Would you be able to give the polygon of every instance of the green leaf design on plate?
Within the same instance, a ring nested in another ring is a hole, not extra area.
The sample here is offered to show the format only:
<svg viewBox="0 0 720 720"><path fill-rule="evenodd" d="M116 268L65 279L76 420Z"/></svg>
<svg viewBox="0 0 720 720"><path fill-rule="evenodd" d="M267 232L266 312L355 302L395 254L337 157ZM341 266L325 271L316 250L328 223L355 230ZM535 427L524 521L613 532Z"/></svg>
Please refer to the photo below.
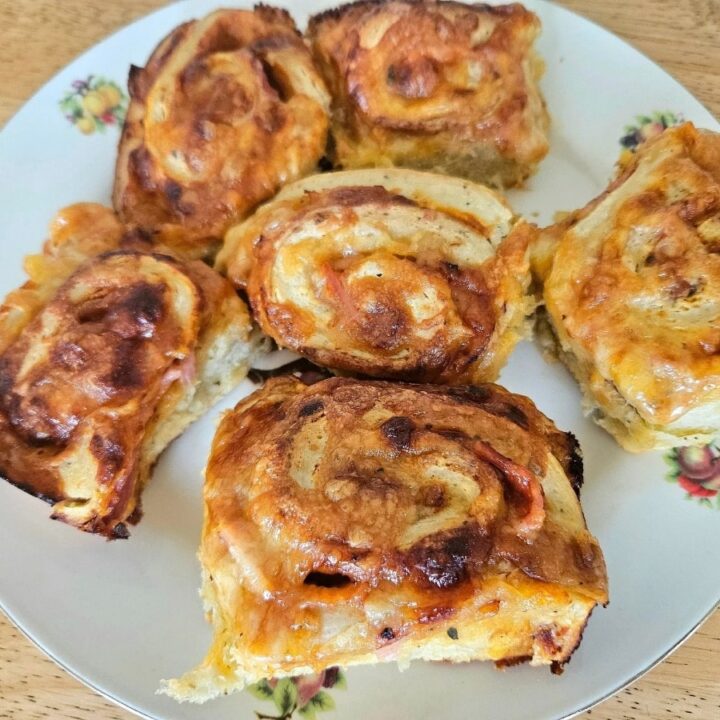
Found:
<svg viewBox="0 0 720 720"><path fill-rule="evenodd" d="M310 702L303 707L299 709L298 713L306 720L316 720L317 716L317 712L314 706Z"/></svg>
<svg viewBox="0 0 720 720"><path fill-rule="evenodd" d="M334 685L333 683L333 688L343 689L347 689L347 679L345 673L340 669L338 669L336 679Z"/></svg>
<svg viewBox="0 0 720 720"><path fill-rule="evenodd" d="M305 706L298 711L301 716L307 720L315 720L318 712L327 711L335 709L335 704L334 700L329 693L321 690L312 697Z"/></svg>
<svg viewBox="0 0 720 720"><path fill-rule="evenodd" d="M335 709L335 701L326 691L321 690L312 697L308 703L308 706L312 706L317 711L326 711Z"/></svg>
<svg viewBox="0 0 720 720"><path fill-rule="evenodd" d="M272 698L279 712L284 715L288 715L292 713L296 707L298 698L297 688L294 682L291 678L284 678L279 680L273 691Z"/></svg>
<svg viewBox="0 0 720 720"><path fill-rule="evenodd" d="M246 690L256 698L265 700L273 698L273 690L266 679L264 679L259 682L252 685L247 686Z"/></svg>
<svg viewBox="0 0 720 720"><path fill-rule="evenodd" d="M332 667L320 673L280 679L266 679L245 687L249 693L260 700L272 701L276 708L277 714L268 714L255 710L256 717L261 720L291 720L299 715L304 720L316 720L316 713L335 709L335 702L328 690L335 687L342 689L347 689L346 675L338 667ZM308 699L308 692L316 692Z"/></svg>

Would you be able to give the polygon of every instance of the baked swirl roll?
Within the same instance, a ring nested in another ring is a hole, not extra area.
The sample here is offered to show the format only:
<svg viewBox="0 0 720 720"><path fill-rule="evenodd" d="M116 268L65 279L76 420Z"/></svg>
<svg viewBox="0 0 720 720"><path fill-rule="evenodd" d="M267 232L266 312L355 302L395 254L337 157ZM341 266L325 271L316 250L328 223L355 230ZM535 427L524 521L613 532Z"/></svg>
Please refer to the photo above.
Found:
<svg viewBox="0 0 720 720"><path fill-rule="evenodd" d="M165 688L178 699L200 701L259 680L318 671L326 667L393 661L405 665L413 659L463 661L490 659L501 665L527 660L534 665L563 666L578 644L588 616L597 603L607 603L606 573L601 549L586 528L577 495L583 469L574 437L559 431L529 400L493 385L455 388L333 378L309 386L294 377L275 378L223 417L214 440L206 472L204 526L200 554L203 571L202 594L214 628L214 642L203 665Z"/></svg>
<svg viewBox="0 0 720 720"><path fill-rule="evenodd" d="M636 451L709 442L720 430L720 134L699 130L689 123L663 132L658 138L643 144L629 165L602 195L561 223L544 231L533 253L537 273L544 279L545 333L548 342L577 377L594 418L628 450Z"/></svg>
<svg viewBox="0 0 720 720"><path fill-rule="evenodd" d="M248 310L227 281L199 261L181 262L168 255L141 249L142 240L126 237L111 211L96 205L79 205L64 210L54 222L52 235L42 255L30 257L26 264L31 280L9 295L0 309L0 474L17 486L54 504L51 515L87 531L118 538L127 535L126 521L139 518L139 495L160 452L190 423L246 375L253 344Z"/></svg>
<svg viewBox="0 0 720 720"><path fill-rule="evenodd" d="M427 0L367 0L344 5L311 18L308 33L314 55L333 95L332 122L335 162L345 168L398 165L445 172L502 187L515 186L530 174L548 151L547 136L548 116L537 83L544 67L532 48L540 29L540 20L520 4L498 6Z"/></svg>
<svg viewBox="0 0 720 720"><path fill-rule="evenodd" d="M524 334L532 302L528 293L529 275L526 249L532 228L523 223L513 226L513 215L503 200L489 189L459 179L400 169L375 169L322 174L294 183L228 235L216 265L239 287L246 289L257 322L276 342L324 366L370 376L452 384L494 379L514 345Z"/></svg>
<svg viewBox="0 0 720 720"><path fill-rule="evenodd" d="M182 24L160 43L144 68L132 67L129 79L130 102L118 156L113 205L125 221L151 227L166 223L180 224L195 236L200 249L215 250L229 224L245 216L255 205L273 195L282 184L312 172L326 147L329 99L324 84L288 12L259 4L254 10L219 10L200 20Z"/></svg>

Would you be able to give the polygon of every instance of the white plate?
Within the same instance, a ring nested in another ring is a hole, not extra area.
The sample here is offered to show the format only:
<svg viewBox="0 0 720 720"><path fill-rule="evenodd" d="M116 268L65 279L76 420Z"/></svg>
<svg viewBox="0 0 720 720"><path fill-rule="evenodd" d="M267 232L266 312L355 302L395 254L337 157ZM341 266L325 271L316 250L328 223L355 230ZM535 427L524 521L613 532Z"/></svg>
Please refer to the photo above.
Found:
<svg viewBox="0 0 720 720"><path fill-rule="evenodd" d="M586 474L583 501L588 523L605 551L610 578L611 605L593 613L581 647L562 677L523 666L500 674L489 663L455 666L418 663L402 674L393 666L358 668L347 672L347 688L326 691L337 707L319 716L328 720L400 718L491 718L495 720L561 718L587 707L631 681L679 643L711 611L720 596L720 566L711 550L720 546L719 496L687 501L685 489L664 479L670 467L660 454L628 455L581 414L578 390L562 367L546 364L530 343L517 349L501 379L510 389L530 396L561 427L575 431L585 452ZM163 455L144 498L144 518L128 541L106 542L49 519L46 505L5 483L0 484L0 603L13 620L50 655L89 685L136 712L152 718L234 720L255 718L255 712L280 715L271 702L243 693L202 706L180 705L154 693L161 678L176 676L202 659L210 638L197 592L199 573L195 554L201 525L201 474L219 406L197 423ZM544 2L527 2L542 18L544 30L538 46L548 65L543 87L553 119L550 153L527 189L509 194L514 207L540 223L550 221L555 210L578 207L600 191L610 176L624 129L638 115L670 110L704 127L720 129L710 114L667 74L616 37L564 10ZM1 294L22 282L21 257L39 248L53 213L63 205L82 199L109 202L118 130L108 114L93 134L83 134L66 117L74 101L58 106L77 80L103 77L124 87L129 63L142 64L159 39L178 23L207 13L215 4L193 0L171 5L118 32L71 64L37 93L0 134ZM309 14L331 4L318 0L287 1L301 27ZM227 408L251 388L248 383L221 404Z"/></svg>

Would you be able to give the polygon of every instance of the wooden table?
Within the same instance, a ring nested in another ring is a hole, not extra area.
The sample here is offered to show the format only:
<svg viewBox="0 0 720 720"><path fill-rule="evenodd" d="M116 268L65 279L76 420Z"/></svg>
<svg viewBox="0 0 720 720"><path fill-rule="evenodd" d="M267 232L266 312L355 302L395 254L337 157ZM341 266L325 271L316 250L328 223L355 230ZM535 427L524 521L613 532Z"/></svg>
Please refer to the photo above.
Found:
<svg viewBox="0 0 720 720"><path fill-rule="evenodd" d="M164 4L163 0L62 0L0 0L0 127L36 89L73 58L117 28ZM603 0L563 0L563 4L608 28L638 47L688 87L716 116L720 116L720 0ZM720 718L720 610L678 651L636 684L582 716L582 720L701 719ZM128 720L133 716L105 700L61 670L30 643L0 613L0 718L23 720L50 718L57 720Z"/></svg>

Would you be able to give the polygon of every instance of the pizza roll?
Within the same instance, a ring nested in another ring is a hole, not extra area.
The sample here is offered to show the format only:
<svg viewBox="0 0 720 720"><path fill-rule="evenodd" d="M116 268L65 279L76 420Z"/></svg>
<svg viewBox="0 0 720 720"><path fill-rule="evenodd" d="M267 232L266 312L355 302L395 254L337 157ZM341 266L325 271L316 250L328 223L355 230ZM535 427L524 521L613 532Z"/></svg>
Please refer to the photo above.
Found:
<svg viewBox="0 0 720 720"><path fill-rule="evenodd" d="M210 253L217 247L227 226L245 216L260 202L272 196L281 185L313 171L326 147L329 99L323 81L315 69L309 53L288 12L260 4L253 10L219 10L200 20L183 23L159 44L144 68L132 67L128 81L131 100L119 149L114 194L114 205L124 221L152 227L167 223L179 224L193 235L200 250Z"/></svg>
<svg viewBox="0 0 720 720"><path fill-rule="evenodd" d="M707 443L720 432L720 134L700 130L687 122L642 145L625 170L600 196L562 222L543 231L533 252L535 270L543 282L544 310L541 328L546 343L574 374L583 391L586 407L596 422L610 432L623 447L632 451Z"/></svg>
<svg viewBox="0 0 720 720"><path fill-rule="evenodd" d="M181 700L201 701L268 677L282 677L318 671L326 667L395 661L403 666L416 659L457 662L491 660L502 666L522 661L561 668L577 646L592 608L607 601L607 578L601 549L586 528L578 497L583 468L573 436L559 431L529 400L493 385L457 388L332 378L309 385L289 376L274 379L223 416L214 440L206 472L204 525L200 553L203 574L202 595L215 635L205 662L184 677L167 683L166 692Z"/></svg>
<svg viewBox="0 0 720 720"><path fill-rule="evenodd" d="M527 245L534 229L522 222L514 226L512 213L502 198L486 188L460 179L401 169L373 169L316 175L288 186L276 198L228 234L216 265L239 287L246 290L258 325L278 343L326 367L370 376L452 384L494 379L517 341L524 336L533 301L530 296Z"/></svg>
<svg viewBox="0 0 720 720"><path fill-rule="evenodd" d="M307 32L314 55L333 96L331 127L334 141L333 160L344 168L397 165L443 172L502 187L516 186L532 173L548 150L547 131L548 117L538 83L543 67L532 46L540 30L539 18L519 4L497 6L428 0L367 0L344 5L312 17Z"/></svg>
<svg viewBox="0 0 720 720"><path fill-rule="evenodd" d="M117 538L127 535L126 523L139 517L140 493L160 452L191 422L245 377L255 343L248 310L225 279L199 261L181 262L166 254L142 248L142 239L122 236L123 229L108 209L95 205L79 205L66 209L56 219L44 252L26 260L30 281L10 294L0 308L0 474L13 484L52 503L52 515L83 530Z"/></svg>

